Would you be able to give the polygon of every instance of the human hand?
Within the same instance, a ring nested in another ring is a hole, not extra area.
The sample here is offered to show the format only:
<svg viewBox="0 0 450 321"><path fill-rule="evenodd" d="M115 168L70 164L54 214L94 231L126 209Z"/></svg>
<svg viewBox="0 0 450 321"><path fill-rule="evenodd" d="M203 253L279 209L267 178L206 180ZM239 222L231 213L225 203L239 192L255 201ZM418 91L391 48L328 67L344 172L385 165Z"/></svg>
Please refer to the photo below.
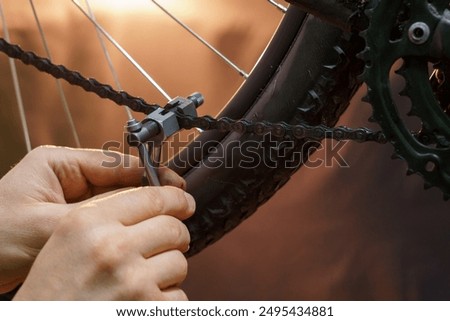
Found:
<svg viewBox="0 0 450 321"><path fill-rule="evenodd" d="M23 282L36 257L54 230L60 219L70 211L84 204L92 198L107 196L115 190L122 188L140 185L141 179L144 171L139 166L138 158L128 155L128 166L123 166L124 155L115 153L113 158L123 160L114 167L104 167L102 162L111 162L111 155L98 150L84 150L54 147L42 147L34 150L28 155L0 180L0 293L8 292ZM185 184L184 180L174 173L167 169L162 169L159 174L163 185L171 185L184 188Z"/></svg>
<svg viewBox="0 0 450 321"><path fill-rule="evenodd" d="M136 189L125 191L103 198L89 202L73 210L61 220L58 226L38 256L27 278L14 299L21 300L167 300L186 299L186 295L178 287L187 274L187 261L182 253L188 250L190 239L188 230L181 221L187 218L194 212L195 203L192 197L180 189L172 187L142 187Z"/></svg>

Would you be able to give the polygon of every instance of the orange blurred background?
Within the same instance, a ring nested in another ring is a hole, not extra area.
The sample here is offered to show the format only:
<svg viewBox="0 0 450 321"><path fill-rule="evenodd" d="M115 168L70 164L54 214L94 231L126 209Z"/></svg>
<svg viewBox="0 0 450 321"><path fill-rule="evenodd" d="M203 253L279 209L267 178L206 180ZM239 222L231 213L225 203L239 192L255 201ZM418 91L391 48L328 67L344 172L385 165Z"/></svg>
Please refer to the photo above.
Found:
<svg viewBox="0 0 450 321"><path fill-rule="evenodd" d="M405 163L390 160L391 146L349 143L341 151L350 168L328 167L300 170L284 188L252 217L217 243L190 259L190 273L184 287L191 300L275 300L450 299L450 208L438 190L423 191L423 181L418 177L405 177ZM160 83L173 96L199 91L205 95L207 103L199 111L204 114L217 113L243 81L236 73L155 8L149 1L127 1L136 5L125 8L119 1L92 1L98 20ZM282 15L265 0L160 1L248 72L252 69ZM39 1L35 3L48 38L54 61L110 84L113 80L98 43L94 29L70 3L55 0ZM33 146L44 144L74 145L57 93L54 80L18 63L20 78ZM126 119L123 109L63 84L83 146L99 148L108 140L122 140L122 129ZM0 55L0 150L2 158L0 169L3 173L23 156L25 152L7 59ZM23 48L45 55L27 0L3 1L13 43L21 43ZM114 49L110 48L123 88L133 94L164 105L165 101ZM364 88L357 96L340 123L350 126L367 126L371 107L360 103ZM116 10L105 9L105 2L111 7Z"/></svg>

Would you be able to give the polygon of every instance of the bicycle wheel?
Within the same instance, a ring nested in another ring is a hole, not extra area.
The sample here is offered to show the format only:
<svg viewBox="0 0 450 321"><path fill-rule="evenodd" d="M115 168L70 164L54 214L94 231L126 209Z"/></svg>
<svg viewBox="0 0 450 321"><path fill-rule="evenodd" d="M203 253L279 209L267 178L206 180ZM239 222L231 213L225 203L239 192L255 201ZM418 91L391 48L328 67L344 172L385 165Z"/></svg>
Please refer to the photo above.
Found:
<svg viewBox="0 0 450 321"><path fill-rule="evenodd" d="M341 31L294 7L290 7L270 46L249 79L228 104L221 115L235 119L262 120L273 122L283 121L293 123L306 120L309 124L333 126L348 105L351 98L361 83L356 79L360 71L355 55L361 48L361 43L356 39L348 40ZM233 133L225 135L218 133L208 132L203 134L180 155L170 162L171 167L186 177L189 192L193 194L197 202L198 208L196 213L187 223L191 232L192 242L189 255L193 255L219 239L226 233L234 228L253 213L289 180L290 176L303 165L319 143L306 140L297 141L295 145L283 146L282 142L278 142L277 155L267 154L264 138ZM257 158L248 159L251 148L258 149ZM186 163L190 166L179 166ZM247 166L237 166L243 163Z"/></svg>
<svg viewBox="0 0 450 321"><path fill-rule="evenodd" d="M292 123L302 121L313 125L322 124L333 126L347 106L350 99L360 84L356 78L359 72L358 63L354 56L361 48L361 43L339 30L305 13L294 7L290 7L269 46L248 79L224 109L221 115L236 119L261 120L276 122L282 121ZM189 255L193 255L217 240L249 216L287 182L290 176L303 164L318 145L318 141L298 140L293 146L284 145L282 141L275 141L278 155L266 154L266 137L233 133L225 134L214 132L207 132L202 134L180 154L170 162L170 166L185 177L188 183L188 190L196 198L198 206L197 212L187 223L192 235L192 242ZM255 151L251 154L258 157L249 159L248 151ZM241 167L243 161L247 165Z"/></svg>

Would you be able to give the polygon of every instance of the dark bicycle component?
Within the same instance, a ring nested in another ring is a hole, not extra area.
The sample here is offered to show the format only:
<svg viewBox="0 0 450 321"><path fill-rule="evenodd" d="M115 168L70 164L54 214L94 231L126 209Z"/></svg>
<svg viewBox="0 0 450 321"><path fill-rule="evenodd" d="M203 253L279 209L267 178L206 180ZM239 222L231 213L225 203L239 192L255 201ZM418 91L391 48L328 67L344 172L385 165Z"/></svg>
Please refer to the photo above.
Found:
<svg viewBox="0 0 450 321"><path fill-rule="evenodd" d="M395 147L396 156L405 159L409 165L408 174L417 173L424 177L426 189L432 186L439 187L444 193L445 200L450 198L450 121L448 114L448 92L444 93L441 91L449 86L444 77L448 74L448 63L450 56L450 13L448 0L433 1L417 0L376 0L371 3L366 13L371 19L369 28L360 34L366 39L366 48L361 55L366 63L364 78L369 87L367 99L373 106L373 119L379 123L387 137ZM421 126L420 132L411 132L400 115L391 93L389 83L389 74L392 67L400 58L405 62L397 73L404 77L407 86L401 94L409 97L411 101L411 109L408 116L414 116L420 118ZM430 83L428 69L430 63L437 63L438 68Z"/></svg>
<svg viewBox="0 0 450 321"><path fill-rule="evenodd" d="M367 1L367 0L354 1L344 0L285 0L293 5L297 6L303 10L310 13L319 18L345 31L360 30L364 24L365 19L362 19L361 11L364 7Z"/></svg>
<svg viewBox="0 0 450 321"><path fill-rule="evenodd" d="M145 119L139 122L134 119L128 121L125 127L128 133L127 140L129 145L138 148L140 158L145 168L146 174L146 178L152 186L161 186L155 169L159 166L161 147L163 141L177 132L181 129L179 122L179 115L196 117L197 113L196 108L203 104L204 100L203 96L199 93L195 93L186 98L178 97L169 102L164 108L158 108L147 116Z"/></svg>
<svg viewBox="0 0 450 321"><path fill-rule="evenodd" d="M302 9L322 19L331 24L335 25L344 30L350 30L350 25L349 21L354 11L346 7L341 1L333 0L287 0L290 4L295 5Z"/></svg>

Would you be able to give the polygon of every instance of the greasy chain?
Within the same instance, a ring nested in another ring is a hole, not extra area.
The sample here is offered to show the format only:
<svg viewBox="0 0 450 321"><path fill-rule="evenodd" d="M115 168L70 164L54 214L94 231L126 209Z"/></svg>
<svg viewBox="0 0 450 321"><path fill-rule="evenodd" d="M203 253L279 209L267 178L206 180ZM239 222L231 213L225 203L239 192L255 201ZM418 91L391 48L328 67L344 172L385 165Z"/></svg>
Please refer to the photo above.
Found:
<svg viewBox="0 0 450 321"><path fill-rule="evenodd" d="M260 135L264 135L270 133L276 137L291 139L302 139L307 138L315 140L321 140L327 138L338 140L350 140L358 142L366 142L370 141L383 144L387 142L385 135L380 131L375 132L366 128L358 128L354 129L343 126L332 128L323 125L311 126L303 123L294 125L288 124L283 122L279 123L270 123L265 121L255 122L244 120L235 120L225 117L217 119L209 116L197 117L188 116L178 113L177 116L181 128L185 129L198 128L204 130L218 130L224 132L232 131ZM49 74L58 79L63 79L71 84L82 88L86 91L94 93L100 97L110 100L121 106L127 106L134 111L146 114L148 114L160 107L159 105L146 103L142 98L135 97L123 91L116 91L110 86L99 82L92 78L86 78L78 72L70 70L64 66L53 64L49 59L41 57L32 52L26 52L16 45L12 45L0 37L0 50L10 57L21 61L25 64L30 65L41 71Z"/></svg>

